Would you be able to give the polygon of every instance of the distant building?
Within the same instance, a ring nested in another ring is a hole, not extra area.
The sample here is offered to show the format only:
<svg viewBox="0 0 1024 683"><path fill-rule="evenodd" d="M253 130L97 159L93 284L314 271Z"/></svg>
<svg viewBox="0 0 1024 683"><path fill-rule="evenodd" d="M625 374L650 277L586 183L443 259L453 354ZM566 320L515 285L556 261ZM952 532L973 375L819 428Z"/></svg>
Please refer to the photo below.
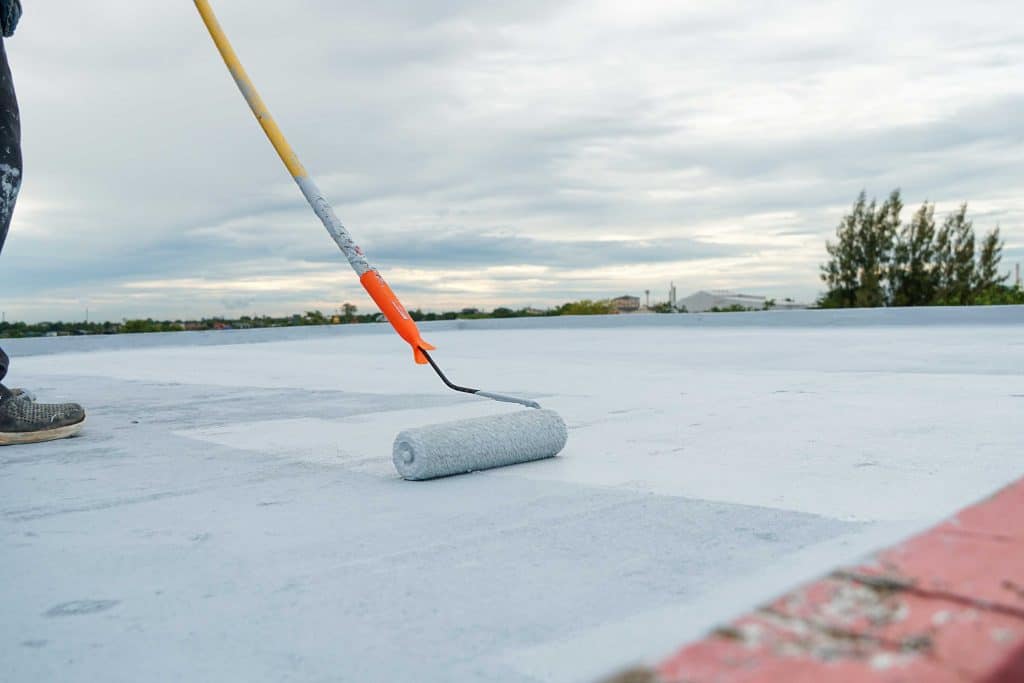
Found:
<svg viewBox="0 0 1024 683"><path fill-rule="evenodd" d="M610 302L616 313L629 313L639 311L640 307L640 301L639 297L625 295L612 299Z"/></svg>
<svg viewBox="0 0 1024 683"><path fill-rule="evenodd" d="M745 310L764 310L768 308L779 310L807 309L808 305L788 299L782 301L770 300L763 296L746 294L723 290L713 290L709 291L701 290L687 297L678 300L676 307L691 313L705 312L714 309L727 309L739 307Z"/></svg>
<svg viewBox="0 0 1024 683"><path fill-rule="evenodd" d="M691 313L696 313L708 311L712 309L725 309L738 306L746 309L761 310L765 308L766 298L762 296L750 295L724 290L716 290L708 291L702 290L678 300L677 307Z"/></svg>
<svg viewBox="0 0 1024 683"><path fill-rule="evenodd" d="M669 295L668 304L673 308L675 308L677 303L677 292L675 287L674 282L670 282Z"/></svg>

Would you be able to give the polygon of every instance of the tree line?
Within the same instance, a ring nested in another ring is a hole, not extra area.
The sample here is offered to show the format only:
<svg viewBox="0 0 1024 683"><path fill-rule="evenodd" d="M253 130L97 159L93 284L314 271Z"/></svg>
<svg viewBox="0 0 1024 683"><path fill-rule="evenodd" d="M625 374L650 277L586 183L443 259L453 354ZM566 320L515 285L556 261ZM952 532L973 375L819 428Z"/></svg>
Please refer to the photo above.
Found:
<svg viewBox="0 0 1024 683"><path fill-rule="evenodd" d="M897 188L880 204L873 198L869 203L863 190L848 214L844 216L836 231L836 241L825 244L830 260L821 266L821 277L829 289L818 301L819 306L827 308L850 307L1024 304L1024 293L1019 286L1006 286L1009 275L1000 273L1003 246L998 225L978 241L965 202L937 224L934 203L924 202L907 223L902 222L903 201Z"/></svg>
<svg viewBox="0 0 1024 683"><path fill-rule="evenodd" d="M383 315L377 311L360 314L356 305L346 301L335 314L324 314L320 309L282 317L255 315L236 318L219 317L185 320L126 319L120 322L66 322L62 321L33 323L0 321L0 338L38 337L54 333L58 336L213 330L341 324L370 323L383 321ZM410 317L418 321L544 316L609 314L615 311L609 300L581 300L546 309L498 307L490 311L477 308L463 308L458 311L424 312L419 309L409 311Z"/></svg>

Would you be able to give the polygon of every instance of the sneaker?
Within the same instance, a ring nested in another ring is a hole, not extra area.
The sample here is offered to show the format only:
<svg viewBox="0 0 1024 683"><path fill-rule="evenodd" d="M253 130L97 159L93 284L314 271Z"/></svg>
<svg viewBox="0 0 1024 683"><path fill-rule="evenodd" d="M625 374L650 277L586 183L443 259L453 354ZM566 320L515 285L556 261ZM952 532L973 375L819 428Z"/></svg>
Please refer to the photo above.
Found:
<svg viewBox="0 0 1024 683"><path fill-rule="evenodd" d="M41 442L74 436L81 431L85 421L85 413L82 407L76 403L48 404L36 403L26 391L16 395L0 383L0 446Z"/></svg>

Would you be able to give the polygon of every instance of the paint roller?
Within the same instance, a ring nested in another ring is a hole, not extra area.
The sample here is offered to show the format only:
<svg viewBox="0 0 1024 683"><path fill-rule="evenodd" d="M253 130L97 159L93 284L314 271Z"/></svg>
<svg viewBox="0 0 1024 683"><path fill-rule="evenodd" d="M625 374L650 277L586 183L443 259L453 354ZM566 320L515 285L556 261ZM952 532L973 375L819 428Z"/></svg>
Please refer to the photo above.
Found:
<svg viewBox="0 0 1024 683"><path fill-rule="evenodd" d="M552 457L562 450L567 440L566 424L556 412L542 409L536 401L458 385L450 381L429 353L436 348L423 340L415 322L379 272L372 267L290 146L249 78L215 16L208 0L194 0L201 17L235 82L264 131L311 207L352 267L364 288L401 338L410 344L416 364L428 364L449 389L498 401L519 404L531 409L501 415L436 424L402 431L396 438L393 449L393 461L400 475L406 479L421 480L504 466Z"/></svg>

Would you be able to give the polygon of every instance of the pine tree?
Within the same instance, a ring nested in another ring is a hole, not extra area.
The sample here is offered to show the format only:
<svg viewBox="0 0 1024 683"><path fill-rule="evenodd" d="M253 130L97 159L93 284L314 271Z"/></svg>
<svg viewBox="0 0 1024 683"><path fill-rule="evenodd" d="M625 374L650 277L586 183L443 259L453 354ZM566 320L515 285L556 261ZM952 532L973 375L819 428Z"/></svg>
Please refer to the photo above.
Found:
<svg viewBox="0 0 1024 683"><path fill-rule="evenodd" d="M831 260L821 266L821 277L829 289L818 302L821 307L839 307L1004 304L1024 303L1024 289L1004 285L1009 275L999 275L1003 246L998 225L978 245L971 220L967 218L968 205L964 203L936 229L933 204L924 201L908 225L901 225L902 200L897 188L880 207L873 199L869 204L863 191L836 230L837 242L825 244Z"/></svg>
<svg viewBox="0 0 1024 683"><path fill-rule="evenodd" d="M867 211L865 192L861 191L850 213L844 216L836 231L837 242L826 242L826 250L830 257L829 262L821 266L821 278L828 286L828 291L819 302L822 307L833 308L852 307L857 305L856 301L859 277L858 231Z"/></svg>
<svg viewBox="0 0 1024 683"><path fill-rule="evenodd" d="M935 298L937 285L933 261L935 256L935 237L934 204L930 204L926 201L915 214L912 220L902 230L898 236L890 278L892 285L892 304L896 306L921 306L931 304Z"/></svg>
<svg viewBox="0 0 1024 683"><path fill-rule="evenodd" d="M837 243L827 242L826 248L830 258L829 262L821 266L821 278L830 287L818 303L823 307L879 307L889 304L892 285L890 280L895 236L899 233L902 204L899 190L894 190L882 205L878 207L874 199L868 204L864 191L860 193L850 213L845 216L836 231Z"/></svg>
<svg viewBox="0 0 1024 683"><path fill-rule="evenodd" d="M951 222L954 239L952 256L953 278L951 285L951 303L958 305L968 305L972 303L976 283L975 248L975 238L972 221L966 219L967 204L963 202L957 212L948 217L947 221Z"/></svg>
<svg viewBox="0 0 1024 683"><path fill-rule="evenodd" d="M1002 255L1003 244L1000 239L999 234L1000 230L998 226L983 239L979 256L974 289L976 294L984 294L1001 286L1008 278L1010 274L999 275L999 267Z"/></svg>
<svg viewBox="0 0 1024 683"><path fill-rule="evenodd" d="M895 189L874 214L869 226L865 226L864 237L862 241L863 254L861 291L858 296L865 306L878 307L892 304L893 285L891 278L895 241L900 231L903 205L899 189Z"/></svg>
<svg viewBox="0 0 1024 683"><path fill-rule="evenodd" d="M951 305L953 301L954 284L955 280L954 247L954 227L950 215L936 233L931 280L934 287L934 295L930 303L934 305Z"/></svg>
<svg viewBox="0 0 1024 683"><path fill-rule="evenodd" d="M876 203L874 199L867 206L861 217L855 231L855 247L858 281L855 292L854 301L855 307L873 307L880 306L883 299L880 272L880 268L877 239L878 233Z"/></svg>

